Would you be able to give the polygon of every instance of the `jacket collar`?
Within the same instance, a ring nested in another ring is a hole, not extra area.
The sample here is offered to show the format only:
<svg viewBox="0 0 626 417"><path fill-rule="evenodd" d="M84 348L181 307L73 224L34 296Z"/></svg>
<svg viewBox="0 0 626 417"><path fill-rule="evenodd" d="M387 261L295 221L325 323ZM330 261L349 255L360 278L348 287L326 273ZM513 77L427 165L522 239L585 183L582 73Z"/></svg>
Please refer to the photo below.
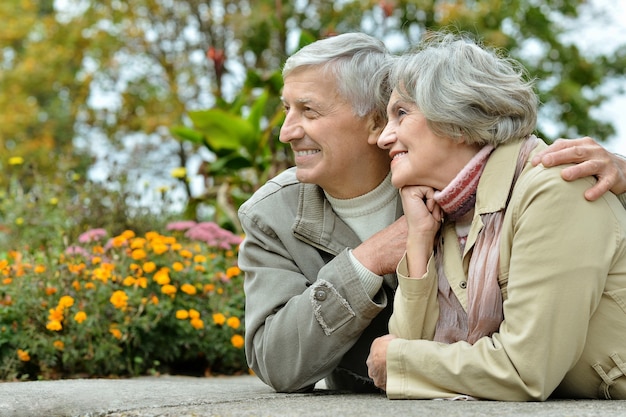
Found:
<svg viewBox="0 0 626 417"><path fill-rule="evenodd" d="M337 255L347 247L354 248L362 242L355 233L334 212L321 187L313 184L300 184L299 200L296 218L292 227L293 233L300 239L316 247ZM399 194L396 203L396 219L402 215L402 206Z"/></svg>

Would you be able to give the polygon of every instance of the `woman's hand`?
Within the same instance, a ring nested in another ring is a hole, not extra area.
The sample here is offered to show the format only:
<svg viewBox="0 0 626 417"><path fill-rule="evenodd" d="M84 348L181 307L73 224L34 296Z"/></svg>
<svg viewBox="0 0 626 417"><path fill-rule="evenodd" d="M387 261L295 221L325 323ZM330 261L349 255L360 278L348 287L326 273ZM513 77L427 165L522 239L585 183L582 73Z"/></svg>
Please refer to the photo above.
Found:
<svg viewBox="0 0 626 417"><path fill-rule="evenodd" d="M426 272L428 261L433 251L436 234L441 226L443 215L442 209L434 200L434 189L424 186L405 186L400 191L404 211L408 226L408 232L406 249L407 265L410 278L421 278Z"/></svg>

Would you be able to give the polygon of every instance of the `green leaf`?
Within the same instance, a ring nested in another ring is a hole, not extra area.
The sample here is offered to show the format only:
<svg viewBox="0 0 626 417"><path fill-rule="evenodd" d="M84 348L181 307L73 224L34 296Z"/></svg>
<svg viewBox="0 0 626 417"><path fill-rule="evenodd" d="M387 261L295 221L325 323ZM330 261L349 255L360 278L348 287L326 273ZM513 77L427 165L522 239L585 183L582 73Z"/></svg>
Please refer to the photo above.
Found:
<svg viewBox="0 0 626 417"><path fill-rule="evenodd" d="M174 126L170 128L170 133L176 138L183 141L189 141L193 143L200 144L204 144L204 137L201 133L196 130L180 125L178 126Z"/></svg>
<svg viewBox="0 0 626 417"><path fill-rule="evenodd" d="M197 129L204 134L205 139L210 150L217 151L224 149L238 150L254 136L254 129L248 121L239 116L227 112L220 109L210 109L190 112L189 116Z"/></svg>

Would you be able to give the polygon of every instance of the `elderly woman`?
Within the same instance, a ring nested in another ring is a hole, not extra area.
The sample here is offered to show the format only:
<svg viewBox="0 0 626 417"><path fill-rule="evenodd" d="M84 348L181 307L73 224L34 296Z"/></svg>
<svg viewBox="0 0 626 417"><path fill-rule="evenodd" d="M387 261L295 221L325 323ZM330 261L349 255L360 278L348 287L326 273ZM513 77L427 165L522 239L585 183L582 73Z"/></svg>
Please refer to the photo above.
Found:
<svg viewBox="0 0 626 417"><path fill-rule="evenodd" d="M534 135L538 100L518 63L456 36L440 34L427 41L414 53L403 56L396 63L390 78L393 90L387 109L389 121L377 144L390 152L393 185L400 190L409 230L405 256L397 267L399 284L389 325L391 334L374 340L368 360L369 373L378 387L385 389L389 398L448 398L460 396L509 401L544 400L550 397L626 399L626 213L614 194L608 193L593 202L579 197L596 181L592 176L565 183L560 176L560 169L532 165L531 160L546 147Z"/></svg>

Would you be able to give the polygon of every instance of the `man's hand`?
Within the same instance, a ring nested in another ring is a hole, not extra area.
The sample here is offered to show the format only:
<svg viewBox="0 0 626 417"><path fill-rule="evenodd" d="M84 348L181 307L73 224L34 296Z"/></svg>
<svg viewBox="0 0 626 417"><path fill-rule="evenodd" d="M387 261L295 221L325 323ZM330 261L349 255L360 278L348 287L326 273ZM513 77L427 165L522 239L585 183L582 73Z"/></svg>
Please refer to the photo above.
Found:
<svg viewBox="0 0 626 417"><path fill-rule="evenodd" d="M405 217L403 216L389 226L374 235L355 248L352 253L361 264L374 273L381 276L390 273L395 273L397 265L403 256L406 249L406 243L408 226Z"/></svg>
<svg viewBox="0 0 626 417"><path fill-rule="evenodd" d="M626 192L626 160L608 151L589 137L575 139L558 139L546 149L534 156L531 163L536 166L540 163L547 167L552 167L568 163L575 163L576 165L562 169L561 175L564 180L570 181L587 176L595 175L599 181L593 187L587 190L584 195L587 200L592 201L596 200L608 191L618 194Z"/></svg>
<svg viewBox="0 0 626 417"><path fill-rule="evenodd" d="M377 338L373 342L370 351L370 353L366 361L368 368L368 374L378 388L386 390L387 379L386 360L387 351L390 341L397 337L391 334L388 334Z"/></svg>

